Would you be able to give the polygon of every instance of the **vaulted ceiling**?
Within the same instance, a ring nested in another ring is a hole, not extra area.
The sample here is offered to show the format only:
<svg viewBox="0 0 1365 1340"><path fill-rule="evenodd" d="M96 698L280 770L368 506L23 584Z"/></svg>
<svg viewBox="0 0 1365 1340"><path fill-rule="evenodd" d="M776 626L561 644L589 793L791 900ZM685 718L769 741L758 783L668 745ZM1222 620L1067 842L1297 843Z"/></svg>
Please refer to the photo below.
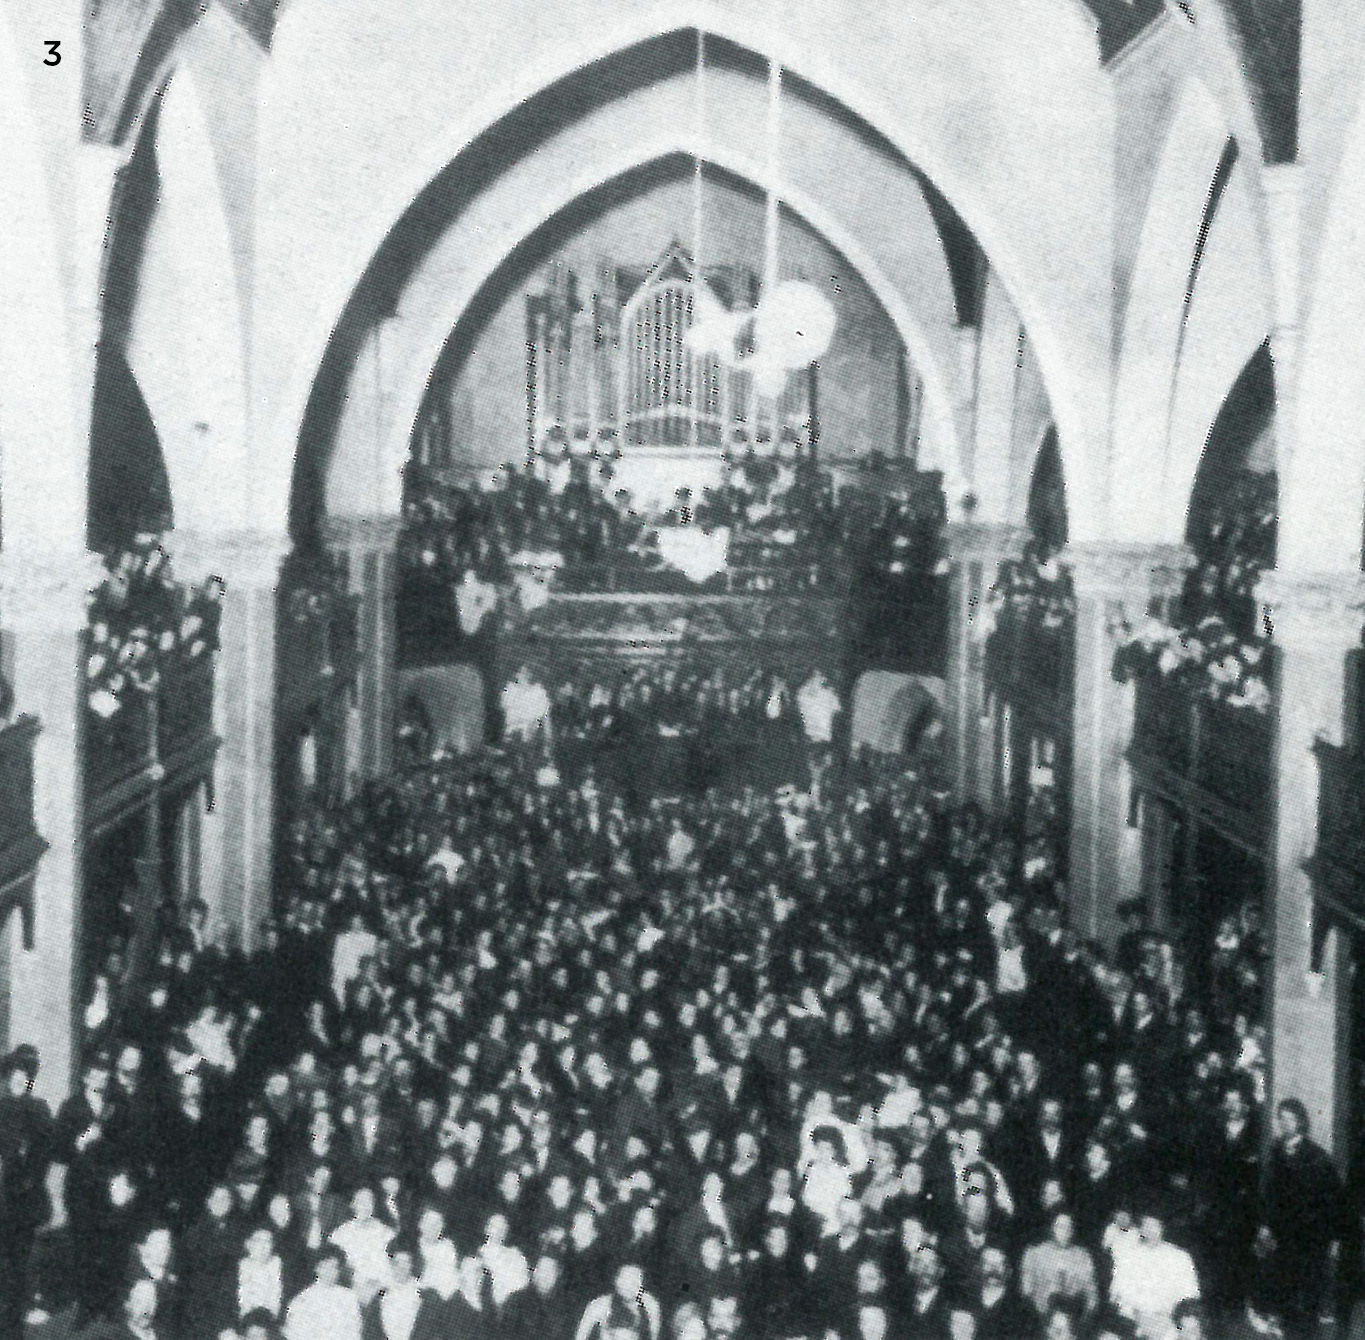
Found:
<svg viewBox="0 0 1365 1340"><path fill-rule="evenodd" d="M1161 14L1164 7L1163 0L1085 0L1098 21L1102 58L1107 60L1121 50Z"/></svg>
<svg viewBox="0 0 1365 1340"><path fill-rule="evenodd" d="M84 133L88 139L106 143L122 142L164 69L179 39L213 3L232 16L261 48L269 48L282 0L89 0ZM1202 10L1221 7L1240 47L1238 57L1248 77L1268 160L1289 161L1296 151L1301 0L1083 0L1096 19L1102 60L1108 61L1120 53L1170 7L1197 26Z"/></svg>
<svg viewBox="0 0 1365 1340"><path fill-rule="evenodd" d="M259 46L268 49L281 0L88 0L85 50L83 132L85 139L100 143L124 142L154 87L162 81L177 43L214 2L237 20Z"/></svg>

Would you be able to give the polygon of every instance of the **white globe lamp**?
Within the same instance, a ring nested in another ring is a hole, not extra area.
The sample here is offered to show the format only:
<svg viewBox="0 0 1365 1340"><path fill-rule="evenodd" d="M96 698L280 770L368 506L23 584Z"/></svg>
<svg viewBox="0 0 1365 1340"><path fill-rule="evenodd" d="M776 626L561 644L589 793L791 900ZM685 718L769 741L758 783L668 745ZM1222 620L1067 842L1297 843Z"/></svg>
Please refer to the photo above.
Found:
<svg viewBox="0 0 1365 1340"><path fill-rule="evenodd" d="M778 360L787 369L803 368L824 355L830 346L837 326L837 315L831 302L817 287L807 281L789 280L779 283L763 301L758 312L755 335L759 350Z"/></svg>

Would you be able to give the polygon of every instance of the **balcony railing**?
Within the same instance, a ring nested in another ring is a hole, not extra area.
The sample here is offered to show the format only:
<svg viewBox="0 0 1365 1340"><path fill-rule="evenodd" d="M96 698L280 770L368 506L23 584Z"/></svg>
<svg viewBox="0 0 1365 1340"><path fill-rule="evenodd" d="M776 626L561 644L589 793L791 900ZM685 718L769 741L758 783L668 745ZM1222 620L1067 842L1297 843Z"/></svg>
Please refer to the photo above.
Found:
<svg viewBox="0 0 1365 1340"><path fill-rule="evenodd" d="M86 776L88 793L93 796L105 795L145 774L152 764L152 706L146 694L128 689L123 695L118 710L108 717L102 717L91 709L87 709Z"/></svg>
<svg viewBox="0 0 1365 1340"><path fill-rule="evenodd" d="M1265 842L1265 820L1273 781L1273 716L1220 703L1187 687L1154 677L1143 677L1136 682L1133 740L1128 754L1145 785L1196 811L1201 819L1245 845L1259 850Z"/></svg>
<svg viewBox="0 0 1365 1340"><path fill-rule="evenodd" d="M182 667L179 672L164 677L158 711L158 753L161 760L168 761L193 750L211 739L213 732L214 668L212 660L207 657Z"/></svg>
<svg viewBox="0 0 1365 1340"><path fill-rule="evenodd" d="M699 584L673 567L615 564L611 563L583 564L563 571L556 579L555 590L570 594L707 595L746 594L835 594L834 588L842 583L842 574L838 567L807 561L782 564L759 562L731 566Z"/></svg>
<svg viewBox="0 0 1365 1340"><path fill-rule="evenodd" d="M1074 703L1075 620L1046 621L1034 611L1005 605L1001 610L997 625L986 644L986 677L993 692L1013 706L1069 727Z"/></svg>
<svg viewBox="0 0 1365 1340"><path fill-rule="evenodd" d="M121 696L117 712L106 718L87 708L86 776L88 793L96 799L143 782L156 783L151 773L154 762L171 769L191 761L196 753L211 752L214 740L213 724L214 658L206 656L192 662L169 660L160 674L157 688L146 692L127 689Z"/></svg>
<svg viewBox="0 0 1365 1340"><path fill-rule="evenodd" d="M1191 774L1193 763L1194 728L1191 713L1193 704L1189 696L1164 679L1142 679L1136 684L1133 737L1133 749L1152 759L1176 777L1185 778Z"/></svg>
<svg viewBox="0 0 1365 1340"><path fill-rule="evenodd" d="M34 750L40 727L36 718L24 716L0 730L0 882L10 873L6 868L14 853L33 850L38 843L34 815Z"/></svg>
<svg viewBox="0 0 1365 1340"><path fill-rule="evenodd" d="M1315 863L1331 867L1358 882L1365 892L1365 755L1320 741L1314 748L1319 769L1318 839Z"/></svg>

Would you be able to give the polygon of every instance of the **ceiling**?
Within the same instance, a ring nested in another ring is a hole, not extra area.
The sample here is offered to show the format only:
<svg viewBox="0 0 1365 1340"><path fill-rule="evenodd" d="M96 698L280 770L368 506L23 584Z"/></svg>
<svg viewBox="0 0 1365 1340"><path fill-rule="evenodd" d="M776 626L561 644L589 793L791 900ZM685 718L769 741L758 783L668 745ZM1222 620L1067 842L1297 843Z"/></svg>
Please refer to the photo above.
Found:
<svg viewBox="0 0 1365 1340"><path fill-rule="evenodd" d="M1098 21L1102 60L1107 60L1119 52L1163 12L1165 0L1084 0Z"/></svg>

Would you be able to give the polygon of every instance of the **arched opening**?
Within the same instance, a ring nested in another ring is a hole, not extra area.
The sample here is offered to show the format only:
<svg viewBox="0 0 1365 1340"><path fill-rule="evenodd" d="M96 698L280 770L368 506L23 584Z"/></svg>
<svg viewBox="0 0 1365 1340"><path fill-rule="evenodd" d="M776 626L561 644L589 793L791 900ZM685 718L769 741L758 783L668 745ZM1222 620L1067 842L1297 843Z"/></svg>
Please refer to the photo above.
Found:
<svg viewBox="0 0 1365 1340"><path fill-rule="evenodd" d="M1036 456L1028 490L1026 520L1030 534L1045 555L1055 554L1065 547L1068 537L1068 524L1065 482L1056 426L1052 424L1045 431Z"/></svg>
<svg viewBox="0 0 1365 1340"><path fill-rule="evenodd" d="M1259 574L1275 565L1278 501L1274 426L1276 378L1268 341L1256 351L1232 387L1212 427L1196 477L1189 504L1186 537L1198 563L1185 594L1185 618L1195 623L1212 614L1227 620L1239 637L1251 639L1261 633L1254 587Z"/></svg>
<svg viewBox="0 0 1365 1340"><path fill-rule="evenodd" d="M156 422L133 366L134 331L149 282L149 240L164 194L157 150L167 88L164 84L147 106L129 162L116 177L104 260L102 302L95 362L87 495L87 543L104 557L107 575L90 602L83 761L87 837L78 952L86 996L101 999L89 1016L109 1015L83 1042L97 1045L101 1029L117 1019L150 970L170 930L196 895L199 812L208 804L217 741L214 731L214 664L219 635L222 587L216 578L193 584L178 579L164 539L175 523L171 481Z"/></svg>
<svg viewBox="0 0 1365 1340"><path fill-rule="evenodd" d="M1152 916L1184 947L1194 995L1218 1027L1260 1028L1264 1021L1262 965L1271 798L1274 790L1273 664L1256 589L1262 574L1275 563L1278 507L1275 444L1275 373L1268 342L1255 352L1229 390L1209 433L1191 494L1185 535L1194 560L1180 593L1117 653L1116 674L1135 681L1134 788L1139 796Z"/></svg>
<svg viewBox="0 0 1365 1340"><path fill-rule="evenodd" d="M88 539L91 549L113 555L129 549L138 534L161 534L174 524L169 479L155 423L129 362L128 344L143 275L144 252L161 189L155 148L162 99L152 101L130 160L118 177L111 213L113 223L105 259L103 301L92 410L88 494Z"/></svg>
<svg viewBox="0 0 1365 1340"><path fill-rule="evenodd" d="M642 296L691 282L695 259L678 238L692 232L694 160L674 153L621 175L574 202L527 237L482 286L447 339L410 444L399 555L398 666L405 676L450 667L477 671L487 693L484 720L495 723L505 620L484 612L493 587L520 584L519 602L543 598L531 583L532 556L553 553L553 590L580 596L815 596L841 597L855 571L864 575L846 609L854 640L846 664L897 664L941 674L945 617L937 560L945 506L939 476L914 470L897 410L906 359L897 326L855 267L800 216L782 211L782 253L800 273L835 275L839 326L830 349L809 367L793 372L781 397L759 398L745 373L727 381L713 362L705 373L706 423L680 415L645 440L616 409L639 392L641 354L678 374L667 339L641 336L632 320ZM742 313L762 291L764 199L752 183L707 163L703 176L708 241L702 279L716 301ZM707 534L729 534L725 561L706 573L681 569L664 541L681 535L690 518ZM546 666L555 682L573 668ZM860 557L843 562L853 539ZM691 404L685 378L680 403Z"/></svg>
<svg viewBox="0 0 1365 1340"><path fill-rule="evenodd" d="M1026 516L1029 532L1019 559L1002 562L989 595L985 660L988 706L994 750L991 789L1014 841L1020 874L1044 882L1065 877L1069 840L1073 723L1076 607L1070 572L1059 558L1069 535L1066 488L1056 426L1050 423L1041 437L1029 481Z"/></svg>
<svg viewBox="0 0 1365 1340"><path fill-rule="evenodd" d="M298 539L313 533L325 507L327 459L334 448L347 386L357 359L363 356L375 324L397 309L404 286L452 226L534 149L550 144L567 126L577 126L606 106L623 102L639 91L686 73L695 45L695 32L686 30L656 37L596 61L528 99L526 104L480 135L430 181L375 254L334 329L317 375L313 378L297 450L291 497L291 528ZM950 204L884 137L813 85L793 75L788 78L790 100L826 117L829 104L837 107L841 124L853 123L883 161L893 160L909 195L924 196L943 233L936 244L942 252L946 234L951 234L952 297L971 306L979 280L981 250ZM765 60L735 43L707 34L707 65L758 85Z"/></svg>

